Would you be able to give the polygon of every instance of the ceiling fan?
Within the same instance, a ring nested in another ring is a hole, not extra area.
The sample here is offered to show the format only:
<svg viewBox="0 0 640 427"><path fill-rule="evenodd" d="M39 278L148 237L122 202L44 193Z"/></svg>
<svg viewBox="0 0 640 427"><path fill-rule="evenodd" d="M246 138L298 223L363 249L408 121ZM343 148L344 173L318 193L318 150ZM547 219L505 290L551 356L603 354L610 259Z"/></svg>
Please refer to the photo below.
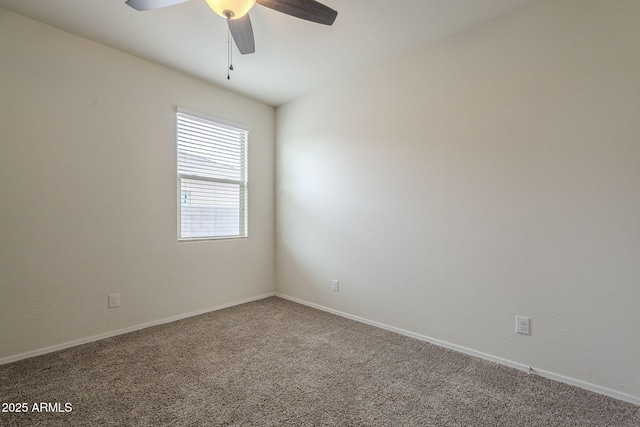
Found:
<svg viewBox="0 0 640 427"><path fill-rule="evenodd" d="M314 0L206 0L209 6L219 15L226 19L233 39L241 54L250 54L255 52L254 34L248 12L254 7L256 3L288 15L313 22L326 25L332 25L338 15L336 11ZM141 11L160 8L185 2L191 0L127 0L126 4L137 10Z"/></svg>

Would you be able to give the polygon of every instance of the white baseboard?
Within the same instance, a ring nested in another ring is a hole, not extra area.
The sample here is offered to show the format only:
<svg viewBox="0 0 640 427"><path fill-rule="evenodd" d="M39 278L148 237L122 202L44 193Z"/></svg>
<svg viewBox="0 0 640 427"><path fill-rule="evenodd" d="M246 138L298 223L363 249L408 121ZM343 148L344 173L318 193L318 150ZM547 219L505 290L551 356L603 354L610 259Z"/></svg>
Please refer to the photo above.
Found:
<svg viewBox="0 0 640 427"><path fill-rule="evenodd" d="M129 327L106 333L60 344L0 359L0 365L49 353L68 348L88 343L139 330L199 315L262 299L275 296L275 293L271 293L232 302L209 308L170 317Z"/></svg>
<svg viewBox="0 0 640 427"><path fill-rule="evenodd" d="M640 397L638 397L599 386L575 379L567 377L551 372L534 368L520 363L501 358L447 342L387 325L381 323L340 311L276 292L275 296L340 316L407 336L436 345L463 353L486 360L497 363L543 377L591 391L603 395L640 406Z"/></svg>

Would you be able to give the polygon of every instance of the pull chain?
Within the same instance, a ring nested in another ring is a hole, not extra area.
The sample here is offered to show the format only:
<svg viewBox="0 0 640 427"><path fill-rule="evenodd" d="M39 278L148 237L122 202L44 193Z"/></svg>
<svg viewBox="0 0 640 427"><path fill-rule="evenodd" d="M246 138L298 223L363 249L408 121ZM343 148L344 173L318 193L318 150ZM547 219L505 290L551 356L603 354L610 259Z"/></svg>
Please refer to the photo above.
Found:
<svg viewBox="0 0 640 427"><path fill-rule="evenodd" d="M231 41L231 32L229 27L228 29L228 72L227 79L230 80L230 71L234 70L232 62L232 53L233 51Z"/></svg>

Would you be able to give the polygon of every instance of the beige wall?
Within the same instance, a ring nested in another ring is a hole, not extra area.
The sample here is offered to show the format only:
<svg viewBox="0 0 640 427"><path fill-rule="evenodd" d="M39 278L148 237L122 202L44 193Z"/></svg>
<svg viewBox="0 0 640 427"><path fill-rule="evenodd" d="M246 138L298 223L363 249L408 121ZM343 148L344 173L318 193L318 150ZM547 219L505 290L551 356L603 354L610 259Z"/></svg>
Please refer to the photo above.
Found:
<svg viewBox="0 0 640 427"><path fill-rule="evenodd" d="M278 108L276 159L277 290L280 294L431 338L519 366L528 366L552 376L640 403L640 121L640 1L544 0L435 45L417 51ZM531 336L514 334L516 314L531 317ZM331 279L341 280L341 292L331 292Z"/></svg>
<svg viewBox="0 0 640 427"><path fill-rule="evenodd" d="M274 182L274 108L0 9L0 360L54 346L249 299L274 292ZM250 207L248 239L177 243L177 213L175 115L177 106L251 127L249 146ZM121 307L107 309L107 294L120 292Z"/></svg>

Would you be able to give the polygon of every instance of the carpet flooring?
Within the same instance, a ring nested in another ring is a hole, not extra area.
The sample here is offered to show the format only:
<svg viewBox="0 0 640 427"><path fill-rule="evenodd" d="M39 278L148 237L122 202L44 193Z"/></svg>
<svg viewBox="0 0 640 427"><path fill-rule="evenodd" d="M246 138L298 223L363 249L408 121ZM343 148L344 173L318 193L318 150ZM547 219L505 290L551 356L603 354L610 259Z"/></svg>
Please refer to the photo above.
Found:
<svg viewBox="0 0 640 427"><path fill-rule="evenodd" d="M496 426L640 426L640 407L443 348L278 298L273 297L0 366L0 402L27 403L28 409L25 413L0 413L0 426L103 426Z"/></svg>

